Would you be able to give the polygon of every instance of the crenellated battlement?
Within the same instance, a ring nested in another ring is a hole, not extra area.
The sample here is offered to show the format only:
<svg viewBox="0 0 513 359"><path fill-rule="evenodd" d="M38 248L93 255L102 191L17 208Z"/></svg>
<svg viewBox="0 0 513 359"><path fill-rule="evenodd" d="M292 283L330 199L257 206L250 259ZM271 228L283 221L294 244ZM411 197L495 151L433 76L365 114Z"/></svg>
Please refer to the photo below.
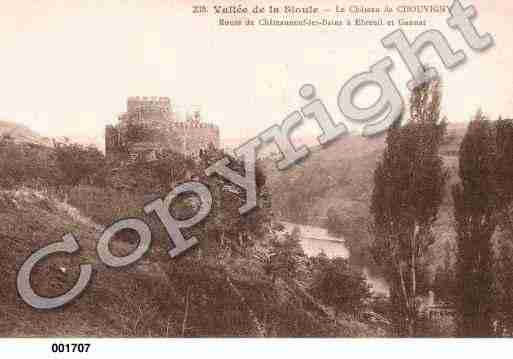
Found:
<svg viewBox="0 0 513 359"><path fill-rule="evenodd" d="M212 123L198 122L199 123L193 122L194 123L188 122L179 121L175 122L171 122L170 127L175 128L189 129L204 128L219 130L218 126Z"/></svg>
<svg viewBox="0 0 513 359"><path fill-rule="evenodd" d="M108 160L112 162L123 162L141 156L145 158L156 158L156 153L169 150L186 154L196 154L202 149L206 148L211 144L219 148L219 127L215 124L202 121L199 111L194 111L192 115L188 115L186 121L176 121L171 110L171 100L167 97L145 97L137 96L127 98L127 111L118 117L118 122L115 126L110 125L106 127L105 135L106 153Z"/></svg>
<svg viewBox="0 0 513 359"><path fill-rule="evenodd" d="M171 112L171 102L170 98L166 97L161 97L153 96L149 97L143 96L144 97L138 96L133 97L129 97L127 100L127 112L134 112L134 111L147 108L148 109L154 108L159 109L166 112Z"/></svg>

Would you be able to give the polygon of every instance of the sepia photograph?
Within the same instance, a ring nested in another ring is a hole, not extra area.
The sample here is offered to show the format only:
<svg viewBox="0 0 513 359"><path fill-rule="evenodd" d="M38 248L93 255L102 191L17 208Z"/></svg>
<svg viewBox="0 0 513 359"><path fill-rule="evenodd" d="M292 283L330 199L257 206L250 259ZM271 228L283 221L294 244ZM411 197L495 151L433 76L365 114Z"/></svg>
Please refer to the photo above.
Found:
<svg viewBox="0 0 513 359"><path fill-rule="evenodd" d="M512 352L508 339L513 337L513 101L512 2L500 0L337 0L295 1L77 0L3 1L0 16L0 333L0 349L9 357L106 357L127 352L130 358L155 351L155 358L183 353L218 356L301 354L311 357L324 345L340 355L359 355L352 345L373 349L363 357L394 353L385 343L420 345L405 356L455 342L472 353L472 345L490 343Z"/></svg>

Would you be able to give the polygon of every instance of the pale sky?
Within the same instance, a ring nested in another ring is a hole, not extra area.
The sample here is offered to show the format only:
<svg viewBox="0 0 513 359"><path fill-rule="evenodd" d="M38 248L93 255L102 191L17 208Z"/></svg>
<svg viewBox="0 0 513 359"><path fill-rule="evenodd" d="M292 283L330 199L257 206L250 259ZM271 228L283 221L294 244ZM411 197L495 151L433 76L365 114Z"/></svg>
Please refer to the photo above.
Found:
<svg viewBox="0 0 513 359"><path fill-rule="evenodd" d="M263 28L219 27L214 14L199 16L192 14L192 2L163 0L126 1L82 1L70 0L2 1L0 16L0 118L21 123L46 136L102 138L105 125L115 123L118 115L124 111L127 96L169 96L180 112L199 105L205 119L220 125L222 138L247 138L282 120L305 103L298 95L300 85L312 82L336 121L344 120L336 105L340 88L353 75L368 70L369 66L389 55L396 62L392 76L400 90L407 94L406 82L409 78L406 67L395 51L383 48L380 39L400 27ZM501 114L513 118L513 24L513 2L504 0L462 1L463 6L474 4L479 14L474 23L480 33L490 32L494 37L496 45L484 53L473 52L466 44L459 33L446 25L447 14L427 16L428 27L402 27L410 41L421 32L432 28L443 31L454 49L464 50L468 62L449 72L443 68L431 49L424 52L423 59L439 68L444 81L443 112L451 122L467 121L479 106L493 118ZM323 7L358 5L392 6L418 4L449 4L448 1L412 0L312 2L305 4ZM256 4L282 6L283 2L262 0L241 2L251 8ZM363 91L360 104L373 104L377 93ZM305 126L305 133L317 134L314 126ZM414 19L419 16L405 16Z"/></svg>

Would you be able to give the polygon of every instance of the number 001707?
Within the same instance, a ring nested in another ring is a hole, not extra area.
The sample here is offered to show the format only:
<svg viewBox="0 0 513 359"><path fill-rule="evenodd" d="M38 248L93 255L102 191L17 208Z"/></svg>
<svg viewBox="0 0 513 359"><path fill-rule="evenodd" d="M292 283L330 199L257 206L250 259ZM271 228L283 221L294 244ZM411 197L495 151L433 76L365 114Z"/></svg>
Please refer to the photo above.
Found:
<svg viewBox="0 0 513 359"><path fill-rule="evenodd" d="M53 353L74 352L85 353L89 352L90 344L75 343L72 344L54 343L51 348Z"/></svg>

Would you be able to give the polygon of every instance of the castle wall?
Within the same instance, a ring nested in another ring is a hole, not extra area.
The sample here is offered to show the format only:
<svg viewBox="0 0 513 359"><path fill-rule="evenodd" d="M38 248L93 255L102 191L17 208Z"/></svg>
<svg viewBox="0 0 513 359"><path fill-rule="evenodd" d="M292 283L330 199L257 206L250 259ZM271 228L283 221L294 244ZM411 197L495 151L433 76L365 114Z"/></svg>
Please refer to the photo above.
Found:
<svg viewBox="0 0 513 359"><path fill-rule="evenodd" d="M182 148L179 152L190 154L197 154L200 149L206 149L210 143L219 148L219 128L211 124L202 123L192 124L186 122L173 126L175 132L179 137Z"/></svg>
<svg viewBox="0 0 513 359"><path fill-rule="evenodd" d="M107 126L105 132L105 149L106 159L109 163L116 162L121 162L125 160L127 155L126 150L124 150L123 144L121 141L120 133L117 127L111 126Z"/></svg>
<svg viewBox="0 0 513 359"><path fill-rule="evenodd" d="M107 126L105 137L107 160L111 162L124 162L142 155L146 158L154 158L154 154L148 157L148 153L169 150L189 155L197 155L201 149L205 149L211 144L220 147L219 128L212 124L200 122L197 118L182 122L175 121L172 111L169 98L157 97L130 97L127 102L127 112L121 115L116 126Z"/></svg>

